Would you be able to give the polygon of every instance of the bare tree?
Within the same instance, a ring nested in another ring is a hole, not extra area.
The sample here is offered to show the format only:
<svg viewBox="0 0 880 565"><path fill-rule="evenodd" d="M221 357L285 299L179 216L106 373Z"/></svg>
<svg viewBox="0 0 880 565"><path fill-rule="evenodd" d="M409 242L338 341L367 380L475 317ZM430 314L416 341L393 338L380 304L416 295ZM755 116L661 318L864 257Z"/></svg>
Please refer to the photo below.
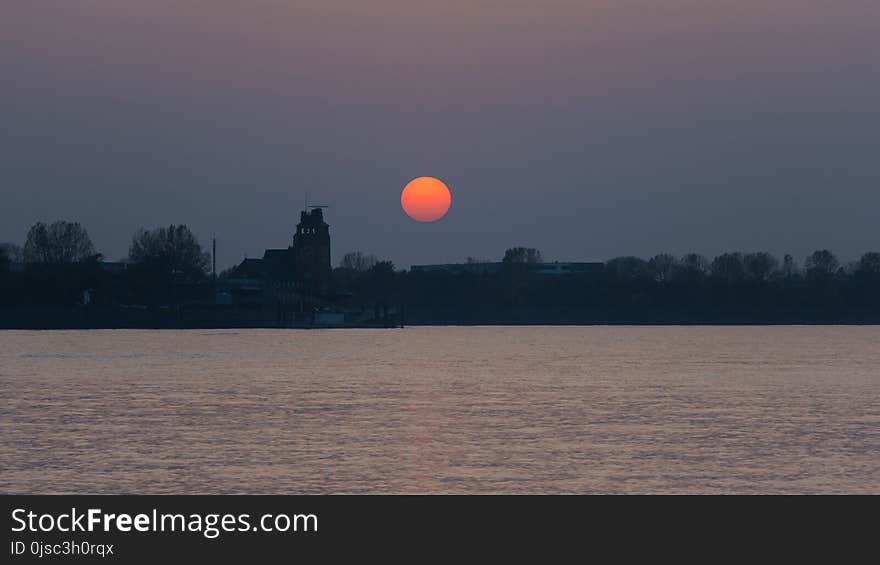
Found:
<svg viewBox="0 0 880 565"><path fill-rule="evenodd" d="M670 254L663 253L656 255L649 260L649 267L653 275L655 281L659 283L666 283L670 281L677 266L677 260Z"/></svg>
<svg viewBox="0 0 880 565"><path fill-rule="evenodd" d="M368 273L367 286L368 294L375 300L386 302L391 296L394 290L396 275L394 264L390 261L379 261L370 268Z"/></svg>
<svg viewBox="0 0 880 565"><path fill-rule="evenodd" d="M794 258L789 253L784 256L783 262L782 273L784 278L789 279L797 275L799 271L798 266Z"/></svg>
<svg viewBox="0 0 880 565"><path fill-rule="evenodd" d="M148 231L142 228L134 235L129 251L129 259L135 268L142 269L163 277L179 276L185 279L199 279L205 276L210 266L210 256L202 247L195 236L186 225L172 225Z"/></svg>
<svg viewBox="0 0 880 565"><path fill-rule="evenodd" d="M23 251L20 246L12 243L2 243L0 246L0 255L4 256L10 262L14 263L23 261Z"/></svg>
<svg viewBox="0 0 880 565"><path fill-rule="evenodd" d="M840 267L840 263L833 253L828 250L819 250L807 257L805 264L807 276L813 279L827 279L833 277Z"/></svg>
<svg viewBox="0 0 880 565"><path fill-rule="evenodd" d="M373 254L365 254L359 251L354 251L346 254L340 262L340 268L361 272L370 270L378 263L378 259Z"/></svg>
<svg viewBox="0 0 880 565"><path fill-rule="evenodd" d="M631 256L624 256L611 259L605 263L605 272L613 280L621 282L630 282L638 280L645 280L650 278L652 273L649 262L637 257Z"/></svg>
<svg viewBox="0 0 880 565"><path fill-rule="evenodd" d="M542 262L542 257L541 253L537 248L515 247L506 250L504 257L502 261L509 264L514 263L524 263L533 264Z"/></svg>
<svg viewBox="0 0 880 565"><path fill-rule="evenodd" d="M728 283L736 283L745 279L745 268L743 262L743 257L741 253L736 252L734 253L725 253L716 257L713 260L711 266L711 272L714 277L724 280Z"/></svg>
<svg viewBox="0 0 880 565"><path fill-rule="evenodd" d="M880 275L880 253L876 252L868 252L863 255L856 264L854 270L855 274L865 276L875 276Z"/></svg>
<svg viewBox="0 0 880 565"><path fill-rule="evenodd" d="M28 263L51 264L65 264L83 262L100 258L86 230L78 222L56 221L49 225L39 222L35 224L29 229L23 252L24 261Z"/></svg>
<svg viewBox="0 0 880 565"><path fill-rule="evenodd" d="M748 279L759 282L766 282L771 278L778 267L778 260L767 252L758 252L746 254L743 259L743 264L746 275Z"/></svg>
<svg viewBox="0 0 880 565"><path fill-rule="evenodd" d="M678 272L685 280L695 282L703 279L709 271L709 261L703 256L696 253L685 254L680 260Z"/></svg>

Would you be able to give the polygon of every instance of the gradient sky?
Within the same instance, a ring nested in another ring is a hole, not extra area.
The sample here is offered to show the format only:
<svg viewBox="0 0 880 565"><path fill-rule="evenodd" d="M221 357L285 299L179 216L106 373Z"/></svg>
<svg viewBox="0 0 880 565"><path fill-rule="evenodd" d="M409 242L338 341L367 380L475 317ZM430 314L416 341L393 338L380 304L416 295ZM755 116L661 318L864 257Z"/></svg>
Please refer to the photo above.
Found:
<svg viewBox="0 0 880 565"><path fill-rule="evenodd" d="M765 250L802 256L826 246L847 260L880 247L880 5L877 0L443 0L316 0L308 2L64 1L6 0L0 10L0 241L21 242L34 221L79 220L108 259L121 259L136 228L187 222L206 244L216 231L221 267L289 243L307 189L312 203L328 204L335 264L346 251L358 249L392 259L398 265L460 261L470 255L498 260L510 245L538 246L550 260L603 260L617 255ZM400 190L410 179L427 174L447 182L454 196L449 216L433 224L414 223L399 207Z"/></svg>

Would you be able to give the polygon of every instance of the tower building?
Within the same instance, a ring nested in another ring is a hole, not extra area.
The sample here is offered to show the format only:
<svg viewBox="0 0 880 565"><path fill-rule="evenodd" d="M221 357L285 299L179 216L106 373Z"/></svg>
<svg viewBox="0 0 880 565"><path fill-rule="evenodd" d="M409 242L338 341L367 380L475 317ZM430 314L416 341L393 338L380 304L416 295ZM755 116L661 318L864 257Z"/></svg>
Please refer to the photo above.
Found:
<svg viewBox="0 0 880 565"><path fill-rule="evenodd" d="M266 249L262 259L245 259L227 278L240 286L230 292L242 294L245 287L253 294L253 288L259 289L259 301L267 312L266 317L274 319L278 323L289 323L310 317L315 307L330 298L332 271L329 226L324 220L322 207L310 206L302 212L289 248ZM239 298L238 303L253 302L252 297Z"/></svg>
<svg viewBox="0 0 880 565"><path fill-rule="evenodd" d="M297 224L291 248L293 256L295 277L298 287L304 292L322 295L329 293L331 285L331 258L329 226L324 220L322 207L314 206L301 212L300 222Z"/></svg>

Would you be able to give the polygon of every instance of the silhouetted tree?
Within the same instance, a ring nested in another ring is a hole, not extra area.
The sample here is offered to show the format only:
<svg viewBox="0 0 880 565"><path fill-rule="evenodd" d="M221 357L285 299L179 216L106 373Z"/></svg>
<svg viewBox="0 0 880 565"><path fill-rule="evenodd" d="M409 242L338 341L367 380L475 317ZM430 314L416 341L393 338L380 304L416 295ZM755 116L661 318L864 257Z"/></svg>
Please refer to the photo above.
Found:
<svg viewBox="0 0 880 565"><path fill-rule="evenodd" d="M783 261L782 274L785 279L790 279L798 275L799 270L796 262L794 258L789 254L785 254Z"/></svg>
<svg viewBox="0 0 880 565"><path fill-rule="evenodd" d="M605 272L612 281L617 282L632 282L640 279L647 280L651 278L651 269L648 262L637 257L631 256L624 256L611 259L605 263Z"/></svg>
<svg viewBox="0 0 880 565"><path fill-rule="evenodd" d="M222 270L218 275L218 279L227 279L232 278L236 273L238 269L238 265L236 265Z"/></svg>
<svg viewBox="0 0 880 565"><path fill-rule="evenodd" d="M395 274L395 268L393 262L386 260L379 261L371 267L370 272L375 282L381 286L392 281Z"/></svg>
<svg viewBox="0 0 880 565"><path fill-rule="evenodd" d="M647 261L633 256L627 256L614 258L606 262L604 271L605 287L608 293L606 300L612 303L618 303L630 305L637 305L648 299L648 294L654 282L651 269Z"/></svg>
<svg viewBox="0 0 880 565"><path fill-rule="evenodd" d="M0 255L4 256L10 263L23 262L23 251L21 247L12 243L2 243L0 246Z"/></svg>
<svg viewBox="0 0 880 565"><path fill-rule="evenodd" d="M865 309L880 309L880 253L870 252L865 254L852 266L852 280L853 286L850 290L850 297L857 301L858 306Z"/></svg>
<svg viewBox="0 0 880 565"><path fill-rule="evenodd" d="M679 268L676 273L680 278L692 284L697 283L703 280L709 271L709 261L703 256L696 253L690 253L683 256L679 263Z"/></svg>
<svg viewBox="0 0 880 565"><path fill-rule="evenodd" d="M712 276L729 284L735 284L741 282L745 277L745 268L742 253L736 252L734 253L725 253L716 257L712 262L710 267Z"/></svg>
<svg viewBox="0 0 880 565"><path fill-rule="evenodd" d="M509 305L520 305L525 302L529 287L530 272L530 266L542 262L542 257L540 251L534 248L518 247L506 249L502 262L502 269L505 288L503 293Z"/></svg>
<svg viewBox="0 0 880 565"><path fill-rule="evenodd" d="M206 274L210 265L210 256L202 247L195 236L186 225L173 225L148 231L142 228L134 235L129 251L129 260L137 272L148 273L163 279L196 280L202 279Z"/></svg>
<svg viewBox="0 0 880 565"><path fill-rule="evenodd" d="M809 300L814 305L828 311L839 302L841 295L837 282L840 263L833 253L828 250L815 251L805 260L805 270Z"/></svg>
<svg viewBox="0 0 880 565"><path fill-rule="evenodd" d="M837 272L840 266L840 263L833 253L828 250L820 250L813 253L807 257L805 264L807 277L814 280L823 280L832 278Z"/></svg>
<svg viewBox="0 0 880 565"><path fill-rule="evenodd" d="M396 290L396 285L395 283L396 275L393 263L390 261L379 261L370 268L368 277L367 288L368 296L373 300L375 311L375 316L378 318L384 316L385 310Z"/></svg>
<svg viewBox="0 0 880 565"><path fill-rule="evenodd" d="M95 290L101 287L103 279L99 263L101 255L97 253L87 231L77 222L57 221L47 225L39 221L29 229L25 245L20 254L27 266L26 272L10 275L9 282L16 290L16 303L34 305L68 306L81 303L84 289ZM14 254L18 254L17 248L10 247Z"/></svg>
<svg viewBox="0 0 880 565"><path fill-rule="evenodd" d="M758 252L746 254L743 258L743 265L746 277L750 280L758 282L768 282L778 268L778 260L767 252Z"/></svg>
<svg viewBox="0 0 880 565"><path fill-rule="evenodd" d="M346 254L340 262L340 268L360 272L369 270L377 264L378 260L373 254L365 254L359 251L354 251Z"/></svg>
<svg viewBox="0 0 880 565"><path fill-rule="evenodd" d="M23 252L24 261L33 264L58 265L98 260L100 256L96 251L87 231L78 222L56 221L49 225L39 222L35 224L29 229Z"/></svg>
<svg viewBox="0 0 880 565"><path fill-rule="evenodd" d="M533 264L542 262L542 256L540 250L533 248L517 247L507 249L501 262L510 264L521 263Z"/></svg>
<svg viewBox="0 0 880 565"><path fill-rule="evenodd" d="M673 277L674 273L678 266L677 260L670 254L663 253L656 255L649 260L649 267L653 275L655 281L662 284L670 281Z"/></svg>
<svg viewBox="0 0 880 565"><path fill-rule="evenodd" d="M672 282L671 291L667 297L667 301L674 304L689 305L703 303L708 300L708 289L705 283L709 269L709 262L704 256L694 253L684 254L678 262L672 274Z"/></svg>
<svg viewBox="0 0 880 565"><path fill-rule="evenodd" d="M856 264L854 269L854 273L859 276L865 276L874 277L880 274L880 253L876 252L868 252L863 255Z"/></svg>

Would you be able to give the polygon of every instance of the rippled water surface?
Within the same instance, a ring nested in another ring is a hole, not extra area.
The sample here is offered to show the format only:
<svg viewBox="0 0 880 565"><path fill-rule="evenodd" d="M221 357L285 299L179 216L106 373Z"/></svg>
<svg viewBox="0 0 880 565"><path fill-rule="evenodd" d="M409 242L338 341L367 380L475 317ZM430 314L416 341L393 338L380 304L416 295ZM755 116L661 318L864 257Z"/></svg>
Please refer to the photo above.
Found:
<svg viewBox="0 0 880 565"><path fill-rule="evenodd" d="M328 330L0 332L0 493L880 493L880 327L798 327L430 327L389 330Z"/></svg>

